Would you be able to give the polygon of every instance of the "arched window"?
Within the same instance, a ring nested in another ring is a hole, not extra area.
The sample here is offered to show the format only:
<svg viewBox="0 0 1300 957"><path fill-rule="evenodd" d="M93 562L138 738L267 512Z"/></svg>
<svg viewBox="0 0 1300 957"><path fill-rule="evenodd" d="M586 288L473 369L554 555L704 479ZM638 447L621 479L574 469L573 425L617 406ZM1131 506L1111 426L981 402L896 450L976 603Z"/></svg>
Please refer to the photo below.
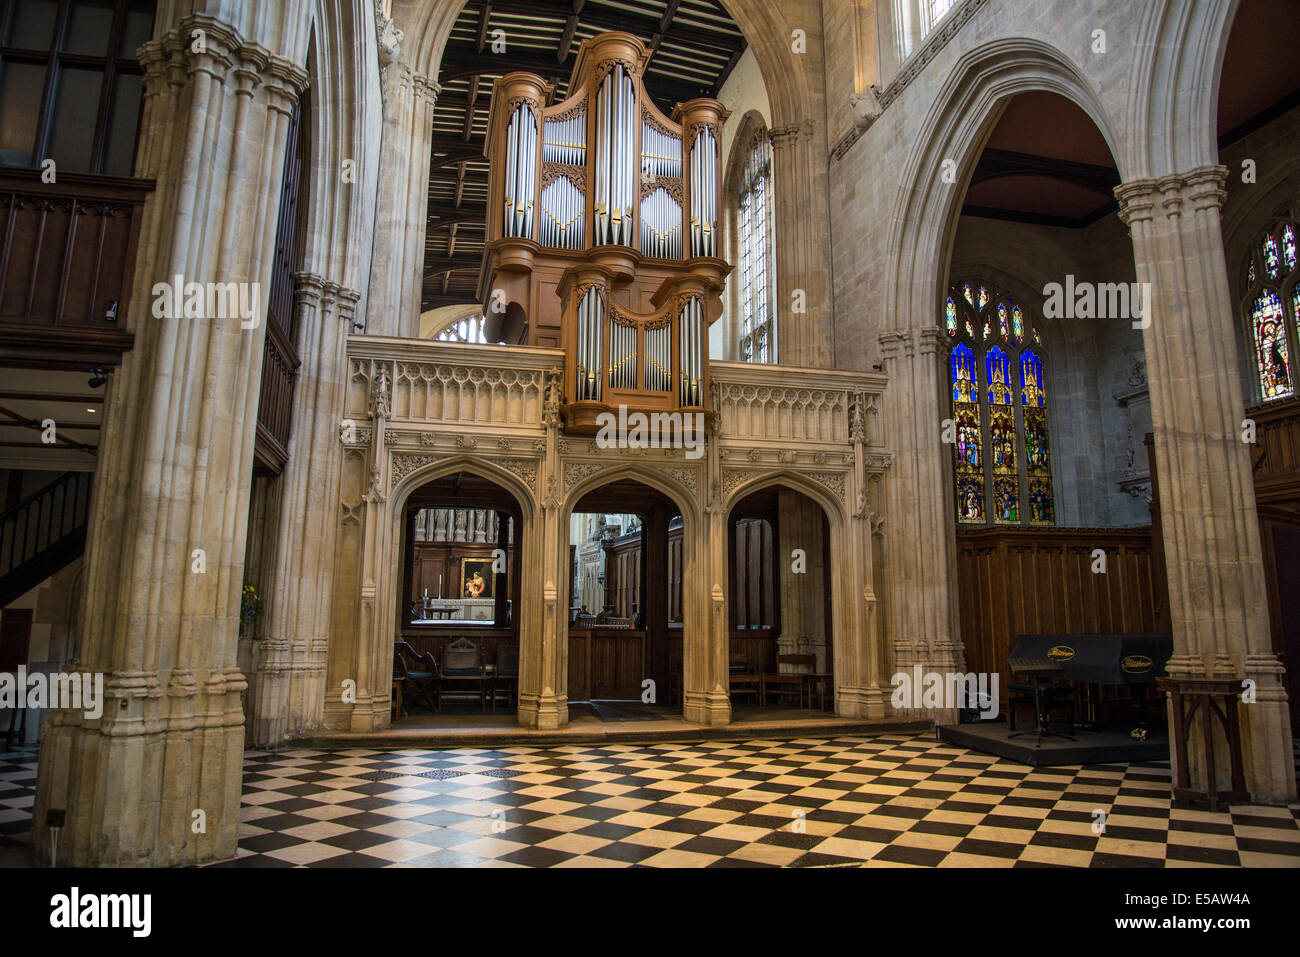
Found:
<svg viewBox="0 0 1300 957"><path fill-rule="evenodd" d="M927 35L956 3L956 0L922 0L923 15L925 20L924 30Z"/></svg>
<svg viewBox="0 0 1300 957"><path fill-rule="evenodd" d="M771 177L772 159L770 140L764 131L754 137L751 154L740 184L738 223L740 289L739 358L743 361L771 363L776 361L774 301L773 229L771 211L772 181Z"/></svg>
<svg viewBox="0 0 1300 957"><path fill-rule="evenodd" d="M1043 358L1039 331L1018 301L979 281L954 284L944 304L944 321L950 344L949 365L951 383L956 506L959 523L1051 525L1055 523Z"/></svg>
<svg viewBox="0 0 1300 957"><path fill-rule="evenodd" d="M1300 231L1300 221L1287 217L1279 217L1264 230L1252 245L1246 269L1246 295L1243 308L1253 369L1260 399L1266 402L1295 397L1293 346L1297 329L1297 315L1300 311L1300 272L1297 268L1297 235Z"/></svg>
<svg viewBox="0 0 1300 957"><path fill-rule="evenodd" d="M485 316L481 314L455 320L432 337L437 341L454 342L462 342L474 344L486 344L488 341L484 330Z"/></svg>

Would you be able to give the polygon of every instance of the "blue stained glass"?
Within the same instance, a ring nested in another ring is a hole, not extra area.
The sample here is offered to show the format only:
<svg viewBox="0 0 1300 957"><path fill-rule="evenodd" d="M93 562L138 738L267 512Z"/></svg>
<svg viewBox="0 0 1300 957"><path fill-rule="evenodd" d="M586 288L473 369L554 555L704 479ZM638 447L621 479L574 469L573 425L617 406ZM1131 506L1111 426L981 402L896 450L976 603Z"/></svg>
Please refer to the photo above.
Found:
<svg viewBox="0 0 1300 957"><path fill-rule="evenodd" d="M986 358L986 363L989 403L995 405L1012 405L1012 392L1010 384L1010 359L1007 354L995 346L989 349Z"/></svg>
<svg viewBox="0 0 1300 957"><path fill-rule="evenodd" d="M976 366L974 353L967 345L959 343L951 352L951 372L954 402L978 402L978 388Z"/></svg>
<svg viewBox="0 0 1300 957"><path fill-rule="evenodd" d="M946 302L946 326L949 335L955 336L958 330L957 311L956 304L950 296Z"/></svg>
<svg viewBox="0 0 1300 957"><path fill-rule="evenodd" d="M1027 350L1021 355L1021 378L1022 406L1032 408L1041 408L1045 406L1045 396L1043 386L1041 361L1037 355L1031 351Z"/></svg>

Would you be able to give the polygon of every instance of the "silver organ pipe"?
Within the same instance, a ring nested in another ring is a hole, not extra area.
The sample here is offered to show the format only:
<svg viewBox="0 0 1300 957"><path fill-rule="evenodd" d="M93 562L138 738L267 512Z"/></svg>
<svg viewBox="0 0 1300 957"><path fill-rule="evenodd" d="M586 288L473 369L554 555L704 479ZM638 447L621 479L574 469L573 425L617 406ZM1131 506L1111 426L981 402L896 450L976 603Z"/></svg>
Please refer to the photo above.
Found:
<svg viewBox="0 0 1300 957"><path fill-rule="evenodd" d="M610 324L610 364L609 371L611 388L623 390L631 390L636 388L637 369L637 327L619 323L611 317Z"/></svg>
<svg viewBox="0 0 1300 957"><path fill-rule="evenodd" d="M600 290L592 286L578 303L578 363L576 393L578 400L599 400L602 392L601 355L601 337L604 324L604 305Z"/></svg>
<svg viewBox="0 0 1300 957"><path fill-rule="evenodd" d="M664 325L657 328L647 328L644 333L645 350L644 365L644 389L656 391L671 391L671 325Z"/></svg>
<svg viewBox="0 0 1300 957"><path fill-rule="evenodd" d="M602 82L597 93L596 148L596 244L632 245L633 195L635 160L633 153L636 97L633 83L622 64L615 64Z"/></svg>
<svg viewBox="0 0 1300 957"><path fill-rule="evenodd" d="M531 237L534 211L533 194L536 182L537 162L537 120L527 104L520 104L513 113L507 131L507 140L503 232L506 236Z"/></svg>
<svg viewBox="0 0 1300 957"><path fill-rule="evenodd" d="M544 162L581 166L586 164L586 113L580 113L565 120L546 120L542 158Z"/></svg>
<svg viewBox="0 0 1300 957"><path fill-rule="evenodd" d="M649 177L681 177L681 141L679 137L663 132L648 122L642 121L642 173Z"/></svg>
<svg viewBox="0 0 1300 957"><path fill-rule="evenodd" d="M681 226L682 222L681 207L668 191L661 187L652 191L642 200L640 216L641 250L646 255L660 258L681 259Z"/></svg>
<svg viewBox="0 0 1300 957"><path fill-rule="evenodd" d="M697 134L691 148L691 173L690 184L691 206L691 256L715 256L717 247L717 141L709 127L702 127Z"/></svg>
<svg viewBox="0 0 1300 957"><path fill-rule="evenodd" d="M700 388L703 322L703 312L700 299L692 297L683 306L678 318L680 334L680 363L681 369L680 396L681 406L700 406Z"/></svg>
<svg viewBox="0 0 1300 957"><path fill-rule="evenodd" d="M544 246L578 250L584 247L584 226L585 196L567 176L560 176L542 189L541 196L541 214L539 220L539 242Z"/></svg>

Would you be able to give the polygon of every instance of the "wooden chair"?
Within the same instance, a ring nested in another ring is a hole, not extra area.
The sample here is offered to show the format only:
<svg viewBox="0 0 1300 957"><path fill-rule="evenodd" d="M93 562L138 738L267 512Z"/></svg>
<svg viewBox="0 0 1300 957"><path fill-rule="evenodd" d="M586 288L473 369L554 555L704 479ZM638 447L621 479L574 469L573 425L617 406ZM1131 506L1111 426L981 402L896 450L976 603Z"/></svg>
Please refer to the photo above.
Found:
<svg viewBox="0 0 1300 957"><path fill-rule="evenodd" d="M742 695L752 695L757 703L760 698L762 677L759 673L750 663L747 656L744 652L732 652L729 657L729 682L730 694L733 698Z"/></svg>
<svg viewBox="0 0 1300 957"><path fill-rule="evenodd" d="M775 696L794 694L798 699L800 707L803 702L803 692L806 672L779 672L764 674L760 684L760 704L766 706L769 687ZM815 667L816 659L814 655L805 655L790 654L777 656L778 667L783 664L794 666Z"/></svg>
<svg viewBox="0 0 1300 957"><path fill-rule="evenodd" d="M412 693L423 700L435 714L440 708L440 694L438 666L431 653L418 653L408 642L398 641L394 650L394 699L395 717L400 718L404 713L404 701Z"/></svg>
<svg viewBox="0 0 1300 957"><path fill-rule="evenodd" d="M477 686L481 710L486 711L486 693L489 683L478 643L466 637L461 637L447 645L443 654L444 661L440 674L441 684L444 690L461 685Z"/></svg>
<svg viewBox="0 0 1300 957"><path fill-rule="evenodd" d="M834 677L832 673L809 672L803 675L804 682L803 686L807 692L807 705L809 709L813 709L813 702L814 692L817 696L819 710L826 711L826 699L829 690L833 706L833 683Z"/></svg>
<svg viewBox="0 0 1300 957"><path fill-rule="evenodd" d="M519 671L518 664L519 649L517 644L511 643L501 643L496 646L495 665L495 672L493 676L491 693L492 703L492 709L495 713L497 692L498 688L504 686L510 694L510 700L517 702Z"/></svg>

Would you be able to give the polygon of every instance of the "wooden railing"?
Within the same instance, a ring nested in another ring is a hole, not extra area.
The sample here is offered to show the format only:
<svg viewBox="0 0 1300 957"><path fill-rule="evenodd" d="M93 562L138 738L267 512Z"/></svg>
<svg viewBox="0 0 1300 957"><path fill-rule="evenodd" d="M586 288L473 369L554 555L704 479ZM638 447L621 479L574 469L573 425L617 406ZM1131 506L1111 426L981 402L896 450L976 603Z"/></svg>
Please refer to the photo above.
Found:
<svg viewBox="0 0 1300 957"><path fill-rule="evenodd" d="M63 352L76 351L75 368L95 363L116 364L121 352L131 348L132 338L126 331L126 312L145 199L155 186L151 181L59 173L57 183L42 183L40 170L0 169L0 358L41 359L45 365L59 365ZM40 336L33 336L33 326L43 327Z"/></svg>
<svg viewBox="0 0 1300 957"><path fill-rule="evenodd" d="M0 517L0 606L6 605L57 571L78 555L83 550L88 520L93 472L68 472L30 495Z"/></svg>
<svg viewBox="0 0 1300 957"><path fill-rule="evenodd" d="M1003 700L1010 676L1005 663L1018 634L1106 634L1155 632L1168 601L1166 581L1153 572L1151 527L1127 529L1016 529L994 528L957 532L960 630L968 672L1000 673ZM1096 550L1105 551L1105 571L1098 571Z"/></svg>

